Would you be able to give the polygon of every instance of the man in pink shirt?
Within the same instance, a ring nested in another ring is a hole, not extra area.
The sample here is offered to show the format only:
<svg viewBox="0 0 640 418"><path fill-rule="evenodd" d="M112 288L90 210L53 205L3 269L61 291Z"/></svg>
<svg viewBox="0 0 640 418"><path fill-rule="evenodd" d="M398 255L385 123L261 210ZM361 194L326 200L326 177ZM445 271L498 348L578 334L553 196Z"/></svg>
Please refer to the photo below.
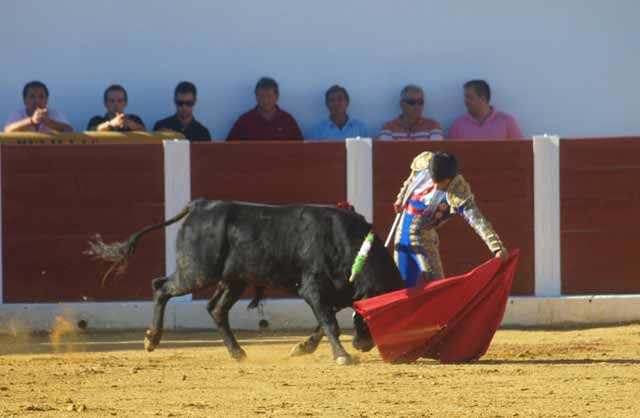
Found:
<svg viewBox="0 0 640 418"><path fill-rule="evenodd" d="M490 104L491 93L490 88L487 82L483 80L471 80L464 84L464 102L468 112L455 120L450 128L448 138L453 139L520 139L524 137L515 119L509 114L495 110Z"/></svg>

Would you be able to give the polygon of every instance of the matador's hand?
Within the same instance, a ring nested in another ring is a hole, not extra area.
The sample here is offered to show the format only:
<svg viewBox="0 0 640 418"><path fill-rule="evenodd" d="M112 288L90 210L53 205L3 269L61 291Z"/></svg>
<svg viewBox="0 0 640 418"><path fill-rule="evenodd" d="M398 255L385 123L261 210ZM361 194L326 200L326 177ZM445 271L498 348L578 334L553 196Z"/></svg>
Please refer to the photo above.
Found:
<svg viewBox="0 0 640 418"><path fill-rule="evenodd" d="M399 200L398 200L393 204L395 213L400 213L402 210L402 202Z"/></svg>
<svg viewBox="0 0 640 418"><path fill-rule="evenodd" d="M496 252L495 257L498 258L504 259L508 258L508 250L505 248Z"/></svg>

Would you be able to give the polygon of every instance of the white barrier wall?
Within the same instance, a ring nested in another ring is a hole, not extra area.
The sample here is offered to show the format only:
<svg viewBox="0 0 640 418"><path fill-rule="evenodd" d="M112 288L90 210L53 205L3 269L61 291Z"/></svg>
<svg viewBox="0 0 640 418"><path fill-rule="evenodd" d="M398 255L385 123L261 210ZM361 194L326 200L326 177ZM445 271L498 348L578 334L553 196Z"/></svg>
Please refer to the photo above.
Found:
<svg viewBox="0 0 640 418"><path fill-rule="evenodd" d="M190 143L186 140L163 140L164 161L165 220L169 220L178 214L192 198L191 193L191 175L190 152ZM182 220L165 228L165 273L167 276L176 271L176 242L179 228L182 224ZM173 302L186 302L192 300L192 294L182 296L173 298Z"/></svg>
<svg viewBox="0 0 640 418"><path fill-rule="evenodd" d="M103 114L102 93L109 83L122 83L129 91L129 111L140 115L150 129L157 120L173 112L172 93L177 81L192 80L200 89L195 113L217 139L225 138L235 118L254 104L253 88L258 77L270 74L281 83L281 106L294 114L305 133L326 114L323 93L333 83L343 84L351 94L351 113L366 122L374 137L384 122L398 114L398 92L406 83L417 83L427 90L426 114L440 121L446 129L463 108L461 84L471 78L485 78L492 84L494 105L517 116L526 136L550 131L564 137L634 135L640 134L640 98L634 88L640 67L640 24L640 3L635 0L598 1L594 0L537 1L475 0L454 1L410 0L399 2L368 0L307 2L293 0L224 2L203 0L176 1L158 0L153 2L114 0L106 2L75 0L5 0L0 6L0 49L2 53L2 76L0 80L0 120L4 121L9 113L21 105L21 88L27 80L42 79L51 89L51 105L66 111L76 131L84 129L91 115Z"/></svg>
<svg viewBox="0 0 640 418"><path fill-rule="evenodd" d="M535 296L561 296L561 249L560 226L560 140L558 136L545 136L535 136L533 142L534 164L534 240L535 262Z"/></svg>

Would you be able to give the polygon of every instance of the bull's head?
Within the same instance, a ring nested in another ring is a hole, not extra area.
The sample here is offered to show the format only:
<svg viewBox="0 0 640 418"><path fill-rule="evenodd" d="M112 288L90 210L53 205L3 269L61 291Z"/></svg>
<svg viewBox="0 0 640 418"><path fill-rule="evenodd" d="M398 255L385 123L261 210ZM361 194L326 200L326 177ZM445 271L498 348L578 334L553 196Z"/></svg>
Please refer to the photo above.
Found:
<svg viewBox="0 0 640 418"><path fill-rule="evenodd" d="M366 261L360 266L359 273L351 277L350 281L354 286L354 291L353 300L360 300L380 295L392 291L398 290L403 288L403 284L401 276L392 257L377 236L370 233L367 237L371 237L369 242L371 246L367 253ZM354 324L355 334L353 340L353 345L355 349L365 352L369 351L375 346L368 325L359 313L354 313ZM361 248L366 247L366 239Z"/></svg>
<svg viewBox="0 0 640 418"><path fill-rule="evenodd" d="M354 348L360 351L364 352L368 352L374 347L374 343L372 338L368 327L366 323L360 314L354 312L354 325L355 333L352 344Z"/></svg>

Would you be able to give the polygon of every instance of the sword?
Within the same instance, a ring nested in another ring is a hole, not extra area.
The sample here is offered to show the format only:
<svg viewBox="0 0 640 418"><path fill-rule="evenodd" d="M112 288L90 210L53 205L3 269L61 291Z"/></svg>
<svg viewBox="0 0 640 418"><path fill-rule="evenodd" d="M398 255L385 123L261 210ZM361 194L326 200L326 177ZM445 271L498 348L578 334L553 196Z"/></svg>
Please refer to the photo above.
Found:
<svg viewBox="0 0 640 418"><path fill-rule="evenodd" d="M399 213L397 213L387 238L385 242L385 248L387 248L393 235L398 223L407 200L415 188L417 184L421 181L424 176L422 172L413 178L408 188L402 194L403 198L402 201L403 205Z"/></svg>
<svg viewBox="0 0 640 418"><path fill-rule="evenodd" d="M395 218L385 242L385 248L387 248L393 235L398 223L401 216L401 213L397 213Z"/></svg>

